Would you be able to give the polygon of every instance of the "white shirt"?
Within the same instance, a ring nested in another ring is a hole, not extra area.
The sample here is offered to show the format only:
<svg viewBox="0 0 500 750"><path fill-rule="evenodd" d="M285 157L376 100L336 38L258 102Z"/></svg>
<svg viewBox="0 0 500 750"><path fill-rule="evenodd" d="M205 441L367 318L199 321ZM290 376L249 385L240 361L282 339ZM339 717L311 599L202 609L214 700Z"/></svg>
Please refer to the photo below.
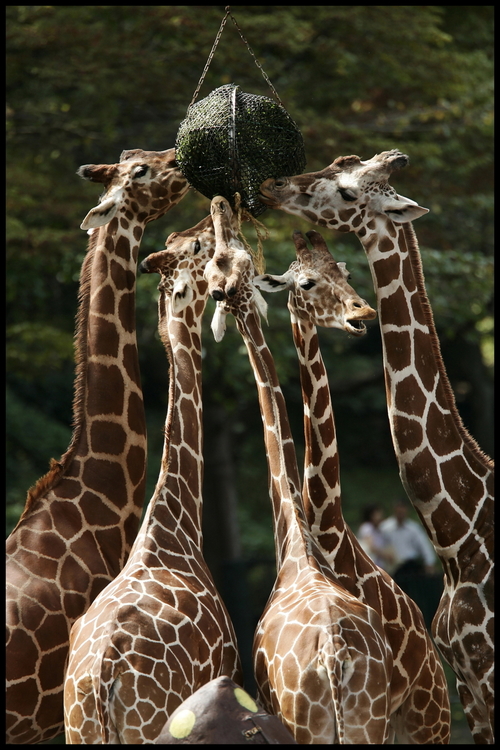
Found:
<svg viewBox="0 0 500 750"><path fill-rule="evenodd" d="M388 549L388 541L385 535L381 531L370 522L364 522L360 527L358 533L358 539L363 549L374 562L380 567L386 570L388 566L384 557L379 554L380 551Z"/></svg>
<svg viewBox="0 0 500 750"><path fill-rule="evenodd" d="M424 565L428 566L432 566L436 564L436 555L434 549L423 528L416 522L410 519L406 519L401 526L394 517L390 517L381 522L380 527L381 531L391 544L396 558L396 563L398 566L409 560L418 559L423 559Z"/></svg>

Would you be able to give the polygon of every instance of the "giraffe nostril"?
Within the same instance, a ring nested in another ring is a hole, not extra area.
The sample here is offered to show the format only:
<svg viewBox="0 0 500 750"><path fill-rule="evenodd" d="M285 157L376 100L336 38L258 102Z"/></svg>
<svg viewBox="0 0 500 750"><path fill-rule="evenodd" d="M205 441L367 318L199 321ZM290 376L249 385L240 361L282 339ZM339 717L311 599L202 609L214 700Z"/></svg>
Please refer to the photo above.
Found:
<svg viewBox="0 0 500 750"><path fill-rule="evenodd" d="M224 294L221 290L217 289L215 289L211 294L211 295L214 300L219 301L223 300L225 295Z"/></svg>
<svg viewBox="0 0 500 750"><path fill-rule="evenodd" d="M236 287L231 287L227 292L227 296L229 297L233 297L236 293L237 291Z"/></svg>
<svg viewBox="0 0 500 750"><path fill-rule="evenodd" d="M358 310L363 310L363 309L368 307L368 305L364 300L358 299L353 299L351 298L348 302L348 304L351 309Z"/></svg>

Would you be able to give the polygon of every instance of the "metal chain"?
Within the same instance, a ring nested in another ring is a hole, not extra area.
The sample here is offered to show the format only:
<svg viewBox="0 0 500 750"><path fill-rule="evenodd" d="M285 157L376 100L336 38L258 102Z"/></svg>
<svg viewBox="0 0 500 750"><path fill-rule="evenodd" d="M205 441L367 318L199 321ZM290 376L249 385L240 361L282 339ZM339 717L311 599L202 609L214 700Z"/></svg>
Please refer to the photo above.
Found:
<svg viewBox="0 0 500 750"><path fill-rule="evenodd" d="M230 14L229 5L226 8L226 13L222 21L211 51L208 58L204 69L200 79L197 87L194 93L190 104L188 109L193 105L197 97L204 80L206 74L210 65L216 49L218 45L222 32L227 20L227 18Z"/></svg>
<svg viewBox="0 0 500 750"><path fill-rule="evenodd" d="M279 96L276 90L271 82L269 78L258 61L249 44L238 25L234 17L230 12L230 6L226 6L227 13L229 13L230 17L239 33L241 38L247 47L248 51L254 59L255 63L260 70L264 78L281 106L283 105Z"/></svg>
<svg viewBox="0 0 500 750"><path fill-rule="evenodd" d="M261 65L258 61L249 44L242 32L230 10L230 6L226 6L225 9L226 12L221 24L205 66L197 87L194 93L188 109L194 104L214 55L216 49L220 40L221 35L227 20L228 16L230 16L242 40L246 46L255 63L260 70L263 76L277 100L279 104L283 107L281 100L276 90Z"/></svg>

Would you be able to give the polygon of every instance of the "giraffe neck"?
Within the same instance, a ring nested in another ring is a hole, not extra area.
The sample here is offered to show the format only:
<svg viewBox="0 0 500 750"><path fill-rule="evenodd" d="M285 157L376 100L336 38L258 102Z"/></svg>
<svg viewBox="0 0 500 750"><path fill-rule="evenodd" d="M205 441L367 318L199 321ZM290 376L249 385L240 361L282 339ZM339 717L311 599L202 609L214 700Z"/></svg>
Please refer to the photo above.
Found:
<svg viewBox="0 0 500 750"><path fill-rule="evenodd" d="M441 354L430 305L426 293L417 241L411 223L396 225L379 219L377 230L360 238L367 254L377 295L379 317L382 335L387 401L391 431L402 482L441 558L454 556L471 530L482 524L482 510L491 488L493 464L482 452L466 430L458 413Z"/></svg>
<svg viewBox="0 0 500 750"><path fill-rule="evenodd" d="M303 488L302 495L304 508L310 528L324 555L328 559L337 551L345 530L345 523L342 515L339 468L339 459L334 417L327 375L320 349L316 326L309 321L299 317L291 312L292 331L299 362L304 411L304 429L305 447Z"/></svg>
<svg viewBox="0 0 500 750"><path fill-rule="evenodd" d="M264 429L264 439L268 463L269 489L272 505L277 569L280 570L284 562L294 561L299 569L307 559L312 563L311 542L306 531L306 524L300 494L300 481L294 445L283 395L279 383L272 355L267 346L257 314L251 310L245 317L238 312L236 316L237 327L244 340L255 377Z"/></svg>
<svg viewBox="0 0 500 750"><path fill-rule="evenodd" d="M153 552L159 548L168 549L172 556L172 568L187 560L186 555L198 556L202 549L202 527L203 441L201 333L203 313L208 295L201 296L176 316L171 312L171 298L160 293L159 304L159 331L170 363L168 408L165 426L165 437L161 468L155 491L131 555Z"/></svg>
<svg viewBox="0 0 500 750"><path fill-rule="evenodd" d="M145 484L146 428L138 358L135 321L135 288L138 252L144 228L143 224L122 219L116 218L91 234L88 251L81 271L75 342L76 371L73 406L73 435L67 451L38 482L30 492L23 516L27 514L34 501L52 489L56 497L70 499L81 505L86 521L96 528L107 526L120 520L125 536L124 545L114 542L122 566L135 537L144 500Z"/></svg>

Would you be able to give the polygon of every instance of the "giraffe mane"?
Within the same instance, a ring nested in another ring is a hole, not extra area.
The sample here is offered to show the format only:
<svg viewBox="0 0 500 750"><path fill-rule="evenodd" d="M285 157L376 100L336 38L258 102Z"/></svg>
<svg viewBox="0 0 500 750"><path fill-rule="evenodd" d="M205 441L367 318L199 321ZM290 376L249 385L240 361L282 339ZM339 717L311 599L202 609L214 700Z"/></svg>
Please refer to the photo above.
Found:
<svg viewBox="0 0 500 750"><path fill-rule="evenodd" d="M26 504L20 520L27 514L34 502L60 481L72 457L81 433L83 418L85 391L85 381L87 361L86 353L87 349L87 324L90 302L90 293L91 271L96 249L99 231L95 231L89 236L88 249L81 270L74 340L75 358L75 380L72 410L73 414L72 421L73 431L70 443L66 451L59 460L51 458L49 471L43 476L28 490Z"/></svg>
<svg viewBox="0 0 500 750"><path fill-rule="evenodd" d="M417 238L411 222L400 225L404 234L412 265L426 323L429 329L432 347L445 393L448 406L456 424L460 436L466 445L479 460L490 468L494 467L494 462L479 446L477 442L470 434L466 428L456 406L456 401L442 357L440 343L436 331L432 309L427 295L422 267L422 263Z"/></svg>
<svg viewBox="0 0 500 750"><path fill-rule="evenodd" d="M173 410L175 395L175 377L173 351L170 341L166 335L160 335L161 339L165 347L169 368L168 378L169 378L167 417L163 427L164 445L164 450L162 458L162 469L167 473L171 454L170 448L171 442L171 436L173 421L171 417Z"/></svg>
<svg viewBox="0 0 500 750"><path fill-rule="evenodd" d="M159 335L164 347L168 363L168 387L167 410L167 417L163 426L164 446L161 463L162 467L162 471L167 471L170 457L170 447L171 441L170 437L173 423L172 416L174 407L176 383L174 364L174 357L171 340L168 332L168 328L165 297L163 290L161 290L158 300L158 329Z"/></svg>

